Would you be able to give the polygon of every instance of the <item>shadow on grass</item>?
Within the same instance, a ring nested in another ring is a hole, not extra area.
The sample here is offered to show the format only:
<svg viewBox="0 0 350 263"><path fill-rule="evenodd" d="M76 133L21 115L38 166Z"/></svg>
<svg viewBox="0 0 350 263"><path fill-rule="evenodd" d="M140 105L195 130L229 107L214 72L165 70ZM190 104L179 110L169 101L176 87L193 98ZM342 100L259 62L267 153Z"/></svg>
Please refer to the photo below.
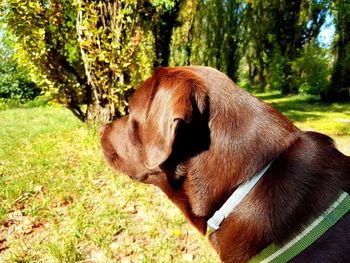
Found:
<svg viewBox="0 0 350 263"><path fill-rule="evenodd" d="M287 117L294 122L301 122L310 121L314 121L322 119L322 116L313 113L305 112L301 112L293 110L289 110L291 111L282 111L283 114ZM275 108L277 108L276 106Z"/></svg>
<svg viewBox="0 0 350 263"><path fill-rule="evenodd" d="M265 93L253 94L260 99L266 101L264 100L268 100L279 99L284 98L284 96L279 93L274 92L272 93Z"/></svg>
<svg viewBox="0 0 350 263"><path fill-rule="evenodd" d="M256 96L270 104L275 108L280 111L289 118L293 121L303 122L307 121L318 120L324 118L327 113L341 113L345 115L350 116L350 102L344 103L326 103L321 101L318 97L314 96L306 96L300 95L285 97L277 93L269 93L265 94L259 94Z"/></svg>

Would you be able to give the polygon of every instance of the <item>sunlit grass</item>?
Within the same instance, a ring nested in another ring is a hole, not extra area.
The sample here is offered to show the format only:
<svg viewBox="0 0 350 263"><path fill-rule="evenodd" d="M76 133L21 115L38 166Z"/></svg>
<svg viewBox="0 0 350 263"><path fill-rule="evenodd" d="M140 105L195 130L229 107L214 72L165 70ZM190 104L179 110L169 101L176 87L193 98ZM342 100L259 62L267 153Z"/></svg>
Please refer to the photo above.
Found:
<svg viewBox="0 0 350 263"><path fill-rule="evenodd" d="M336 141L337 145L342 152L350 156L350 103L322 103L316 96L300 95L288 97L283 97L275 93L269 93L267 94L258 94L257 96L267 102L272 104L276 108L278 109L289 118L300 128L304 130L311 130L323 133L331 137Z"/></svg>
<svg viewBox="0 0 350 263"><path fill-rule="evenodd" d="M0 241L0 262L74 262L86 260L93 262L213 262L217 261L216 256L205 240L190 226L185 221L182 215L166 197L157 188L133 182L123 176L117 176L110 171L102 157L97 132L93 129L88 129L63 108L46 107L29 109L14 109L0 112L1 131L0 155Z"/></svg>
<svg viewBox="0 0 350 263"><path fill-rule="evenodd" d="M0 262L77 262L81 261L98 262L218 262L218 258L205 239L185 221L181 214L162 192L154 187L135 183L123 176L118 176L112 173L103 160L99 144L97 132L93 129L88 129L81 123L66 109L55 107L44 107L27 109L13 109L0 112ZM313 97L297 96L283 98L273 93L259 96L279 109L296 123L302 129L314 130L325 133L334 138L342 151L350 155L350 104L323 104Z"/></svg>

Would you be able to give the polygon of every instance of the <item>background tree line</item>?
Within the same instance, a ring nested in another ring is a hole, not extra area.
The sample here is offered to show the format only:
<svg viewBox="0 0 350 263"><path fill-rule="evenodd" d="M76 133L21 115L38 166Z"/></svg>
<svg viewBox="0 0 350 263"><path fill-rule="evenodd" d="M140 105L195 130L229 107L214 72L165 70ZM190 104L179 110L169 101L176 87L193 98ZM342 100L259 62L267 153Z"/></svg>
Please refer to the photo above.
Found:
<svg viewBox="0 0 350 263"><path fill-rule="evenodd" d="M65 105L81 120L87 122L104 122L124 114L127 106L127 99L135 88L158 66L172 66L196 64L212 66L224 72L245 88L262 92L270 90L278 90L285 95L301 92L319 95L326 101L349 100L350 74L350 4L340 0L296 0L290 1L274 0L270 1L256 0L103 0L1 0L1 22L4 29L3 39L11 40L11 47L2 44L1 48L16 59L18 69L26 69L22 76L29 76L28 81L48 94L55 100ZM335 36L331 46L323 46L318 37L322 27L326 26L327 20L335 26ZM0 74L6 71L5 66L1 65ZM0 84L0 95L5 85Z"/></svg>

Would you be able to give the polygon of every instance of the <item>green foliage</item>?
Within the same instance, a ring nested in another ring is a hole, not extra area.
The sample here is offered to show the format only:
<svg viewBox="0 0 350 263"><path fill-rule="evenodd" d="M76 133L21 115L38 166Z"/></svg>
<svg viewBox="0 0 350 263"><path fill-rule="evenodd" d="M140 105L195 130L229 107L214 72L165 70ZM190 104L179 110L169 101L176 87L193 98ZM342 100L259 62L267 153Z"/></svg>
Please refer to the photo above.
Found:
<svg viewBox="0 0 350 263"><path fill-rule="evenodd" d="M143 34L143 36L137 48L135 62L131 68L132 69L131 80L132 86L134 90L136 87L152 74L154 69L154 62L156 55L154 47L155 43L155 39L153 33L148 31Z"/></svg>
<svg viewBox="0 0 350 263"><path fill-rule="evenodd" d="M76 8L67 0L43 1L23 0L11 0L9 1L2 1L1 9L2 13L2 22L7 26L6 30L15 37L16 41L14 44L17 51L16 55L19 61L20 65L25 67L29 72L31 79L43 90L51 96L58 102L63 104L70 108L74 114L82 120L86 117L78 105L87 103L87 84L85 77L79 50L77 46L77 36L75 27L76 17Z"/></svg>
<svg viewBox="0 0 350 263"><path fill-rule="evenodd" d="M241 27L243 12L243 1L226 1L215 0L203 1L199 0L197 1L185 1L182 3L179 15L179 22L180 26L175 29L173 33L171 63L173 65L187 65L191 64L204 65L214 67L229 75L232 79L236 80L238 76L238 69L241 58L240 47L241 36L242 32Z"/></svg>
<svg viewBox="0 0 350 263"><path fill-rule="evenodd" d="M27 70L19 65L14 57L14 50L11 49L10 42L5 40L4 32L2 30L2 40L0 43L0 97L3 101L12 100L17 100L23 102L33 99L41 93L40 89L29 79Z"/></svg>
<svg viewBox="0 0 350 263"><path fill-rule="evenodd" d="M299 91L310 94L319 95L324 92L329 88L329 80L330 70L329 63L327 59L327 51L325 48L321 48L315 44L311 44L306 46L303 51L303 55L299 58L294 61L292 65L292 69L294 73L296 82L299 87Z"/></svg>
<svg viewBox="0 0 350 263"><path fill-rule="evenodd" d="M155 66L167 65L169 54L169 45L172 31L178 8L178 1L161 0L153 1L150 5L143 1L125 0L103 1L78 1L77 2L78 15L77 20L78 43L80 48L88 82L91 86L91 106L88 110L87 119L107 121L116 116L124 115L129 95L145 78Z"/></svg>
<svg viewBox="0 0 350 263"><path fill-rule="evenodd" d="M192 49L194 26L196 16L198 9L198 1L182 1L179 12L179 15L177 20L178 26L174 28L172 36L170 53L170 57L169 64L173 66L185 66L190 64L190 60Z"/></svg>
<svg viewBox="0 0 350 263"><path fill-rule="evenodd" d="M315 42L321 27L324 23L331 4L329 0L317 1L310 0L296 1L266 1L256 0L254 1L249 1L246 6L244 21L247 30L245 42L244 51L248 65L248 76L252 86L272 88L278 88L284 94L293 93L298 92L298 85L296 79L300 78L296 71L292 69L294 62L302 57L304 48L310 44Z"/></svg>
<svg viewBox="0 0 350 263"><path fill-rule="evenodd" d="M155 68L161 66L168 66L170 55L170 45L174 27L177 25L177 20L180 8L180 3L185 1L183 0L161 0L152 2L154 6L150 8L146 6L145 11L144 11L146 15L148 12L149 19L144 19L143 23L143 27L145 31L151 31L153 35L154 39L154 50L155 56L153 66Z"/></svg>
<svg viewBox="0 0 350 263"><path fill-rule="evenodd" d="M210 0L154 0L150 1L124 0L103 1L81 0L70 1L66 0L43 1L27 0L3 0L1 4L1 21L6 27L7 33L15 37L14 44L19 65L28 71L31 79L54 100L66 106L80 119L91 123L98 122L105 122L125 114L128 98L138 85L158 66L195 64L212 66L224 72L247 87L257 90L279 90L285 95L301 91L316 94L323 94L323 98L339 91L349 94L349 32L348 18L349 4L342 1L318 0L285 1L241 0L230 1ZM337 32L334 44L334 58L322 51L317 42L317 36L332 10ZM7 88L6 94L23 92L29 94L32 89L28 82L25 86L22 81L13 81L9 75L3 75L2 81ZM330 79L327 62L333 62Z"/></svg>
<svg viewBox="0 0 350 263"><path fill-rule="evenodd" d="M265 71L267 72L265 77L266 79L266 85L268 85L264 88L275 90L281 90L281 88L284 84L286 82L286 78L284 74L284 71L288 64L288 62L287 58L282 55L280 50L277 46L271 53L268 57L267 57L263 60L267 62L265 66L267 70ZM287 80L291 82L291 79Z"/></svg>
<svg viewBox="0 0 350 263"><path fill-rule="evenodd" d="M122 0L104 1L78 0L74 1L62 0L47 1L19 0L1 1L2 22L7 26L8 33L12 34L18 40L15 44L19 63L28 69L31 77L37 85L58 102L69 108L80 120L88 122L104 122L124 114L129 95L145 77L144 73L150 72L155 65L168 65L169 47L172 30L177 14L179 1L163 0L151 1Z"/></svg>
<svg viewBox="0 0 350 263"><path fill-rule="evenodd" d="M91 86L91 104L95 105L88 113L87 118L92 120L97 119L101 121L108 121L112 116L124 114L128 92L132 87L130 82L131 74L131 68L135 67L136 49L140 42L143 33L137 22L137 2L131 0L119 1L83 1L77 0L78 11L77 24L78 41L85 67L85 73ZM100 117L94 116L103 112L105 116Z"/></svg>

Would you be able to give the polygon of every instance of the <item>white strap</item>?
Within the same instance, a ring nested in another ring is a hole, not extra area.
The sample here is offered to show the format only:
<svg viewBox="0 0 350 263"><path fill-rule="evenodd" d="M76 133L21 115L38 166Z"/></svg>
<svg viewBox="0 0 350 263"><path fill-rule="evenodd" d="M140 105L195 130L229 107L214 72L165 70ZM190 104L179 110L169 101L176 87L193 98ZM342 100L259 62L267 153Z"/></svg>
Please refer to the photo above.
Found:
<svg viewBox="0 0 350 263"><path fill-rule="evenodd" d="M219 229L220 225L222 222L234 209L249 193L268 169L272 163L272 161L266 166L257 174L250 180L240 185L232 194L229 198L223 205L220 209L216 211L212 217L207 221L207 225L212 229L215 230Z"/></svg>

